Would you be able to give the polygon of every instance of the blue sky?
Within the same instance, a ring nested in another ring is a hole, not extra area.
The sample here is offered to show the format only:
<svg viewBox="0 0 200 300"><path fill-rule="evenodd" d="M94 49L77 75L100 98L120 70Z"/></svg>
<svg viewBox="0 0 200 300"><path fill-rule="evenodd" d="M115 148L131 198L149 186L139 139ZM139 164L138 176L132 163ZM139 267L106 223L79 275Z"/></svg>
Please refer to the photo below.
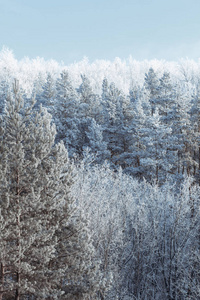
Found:
<svg viewBox="0 0 200 300"><path fill-rule="evenodd" d="M200 0L86 0L0 0L0 48L6 46L13 50L16 58L20 59L26 56L33 58L39 56L48 59L54 59L60 62L62 61L66 64L81 60L86 55L91 62L97 59L104 59L113 60L116 56L125 59L130 55L137 60L152 59L178 60L186 57L197 60L200 56Z"/></svg>

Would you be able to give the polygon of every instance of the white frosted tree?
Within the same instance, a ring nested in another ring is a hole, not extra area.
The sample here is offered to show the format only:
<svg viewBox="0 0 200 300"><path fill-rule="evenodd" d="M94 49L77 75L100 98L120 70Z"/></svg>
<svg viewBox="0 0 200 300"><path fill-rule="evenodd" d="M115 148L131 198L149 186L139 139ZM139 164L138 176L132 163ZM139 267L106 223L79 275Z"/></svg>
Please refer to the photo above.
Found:
<svg viewBox="0 0 200 300"><path fill-rule="evenodd" d="M193 160L192 164L193 166L193 174L197 179L200 185L200 141L199 137L200 127L200 98L199 91L200 93L199 86L198 86L195 93L192 98L191 104L191 108L189 112L190 114L190 125L189 129L190 133L191 153L192 151L191 156Z"/></svg>
<svg viewBox="0 0 200 300"><path fill-rule="evenodd" d="M84 76L82 76L82 83L79 88L77 93L72 86L67 72L63 71L61 74L61 78L57 80L57 88L56 105L55 118L58 125L58 135L57 140L62 139L64 143L68 149L70 156L76 155L81 156L84 150L89 147L93 153L97 154L99 162L108 156L108 153L106 153L106 144L103 140L102 134L102 130L101 126L97 124L94 118L98 116L99 114L96 103L97 98L95 94L93 94L91 89L89 80Z"/></svg>
<svg viewBox="0 0 200 300"><path fill-rule="evenodd" d="M124 95L121 91L116 88L114 82L109 85L107 79L104 79L102 85L102 100L104 116L103 133L104 140L107 142L107 147L111 154L111 161L113 165L117 165L123 168L130 167L128 166L132 165L133 159L132 154L133 146L132 119L133 118L132 109L129 98Z"/></svg>
<svg viewBox="0 0 200 300"><path fill-rule="evenodd" d="M82 82L78 89L77 90L80 95L81 101L83 103L87 103L91 109L91 107L92 102L94 95L94 94L92 90L92 87L91 87L89 79L85 76L87 75L81 75Z"/></svg>
<svg viewBox="0 0 200 300"><path fill-rule="evenodd" d="M175 102L175 89L172 84L170 76L170 74L166 72L165 71L163 75L159 80L158 95L156 101L156 106L159 110L159 113L162 117L162 122L170 125L171 121L170 115L170 111L172 108Z"/></svg>
<svg viewBox="0 0 200 300"><path fill-rule="evenodd" d="M5 81L7 80L2 80L0 83L0 114L2 114L4 110L6 95L9 89L9 86L7 82Z"/></svg>
<svg viewBox="0 0 200 300"><path fill-rule="evenodd" d="M72 85L68 72L65 70L63 70L60 75L56 82L56 93L54 107L54 118L57 128L57 140L60 141L61 139L65 139L67 130L72 130L72 127L74 122L76 123L74 119L75 119L77 115L78 105L79 105L78 96L75 90Z"/></svg>
<svg viewBox="0 0 200 300"><path fill-rule="evenodd" d="M7 100L5 112L1 121L0 160L0 270L0 299L86 299L95 299L95 293L100 281L95 281L97 277L96 268L92 260L93 250L84 218L76 211L76 205L69 193L72 182L71 172L72 168L68 158L68 154L62 142L54 146L55 133L55 126L51 125L51 116L46 109L41 108L39 112L33 112L32 107L24 108L23 100L19 93L18 82L14 81L14 94L10 94Z"/></svg>
<svg viewBox="0 0 200 300"><path fill-rule="evenodd" d="M148 180L152 181L156 180L156 182L163 181L165 178L167 172L170 167L165 161L167 145L168 141L168 137L171 131L165 124L161 124L159 115L157 109L153 115L145 114L141 108L140 113L140 122L137 129L138 135L138 141L139 147L136 143L136 149L140 158L140 167L143 173L144 178L148 179Z"/></svg>
<svg viewBox="0 0 200 300"><path fill-rule="evenodd" d="M126 177L120 170L120 173L115 173L110 169L108 164L98 165L93 165L94 156L86 155L79 165L77 165L77 178L72 187L74 196L80 204L80 208L84 213L89 221L89 227L91 231L91 236L96 252L96 260L99 260L101 269L103 274L103 280L109 288L109 293L104 289L100 289L101 299L121 299L125 292L124 289L124 280L122 272L123 270L124 250L126 246L128 237L124 238L124 233L126 230L126 203L127 199L131 199L132 178ZM134 211L134 202L132 208Z"/></svg>
<svg viewBox="0 0 200 300"><path fill-rule="evenodd" d="M82 82L77 90L80 100L80 104L78 114L79 112L79 118L88 118L86 117L93 118L97 123L101 123L103 117L102 114L102 108L101 99L99 95L95 94L92 88L90 81L85 75L81 75L81 78Z"/></svg>
<svg viewBox="0 0 200 300"><path fill-rule="evenodd" d="M157 75L152 67L151 67L148 72L148 73L145 74L145 79L144 86L149 97L149 101L151 105L151 114L153 115L155 111L156 104L157 98L159 91L159 81Z"/></svg>
<svg viewBox="0 0 200 300"><path fill-rule="evenodd" d="M108 293L101 289L102 299L110 300L115 299L160 299L169 300L199 299L200 294L199 283L200 274L199 269L199 230L200 226L199 209L199 188L189 177L178 189L172 177L161 186L143 181L138 182L120 171L115 173L106 165L91 165L92 157L85 157L84 161L77 165L77 176L72 188L74 196L80 204L80 208L88 218L91 232L91 238L96 249L96 254L100 261L100 266L103 271L103 279L112 287Z"/></svg>
<svg viewBox="0 0 200 300"><path fill-rule="evenodd" d="M46 81L43 87L42 88L41 96L42 100L41 101L43 105L43 106L47 107L48 111L52 114L54 114L55 97L56 93L55 86L55 81L50 73L49 74L48 72Z"/></svg>

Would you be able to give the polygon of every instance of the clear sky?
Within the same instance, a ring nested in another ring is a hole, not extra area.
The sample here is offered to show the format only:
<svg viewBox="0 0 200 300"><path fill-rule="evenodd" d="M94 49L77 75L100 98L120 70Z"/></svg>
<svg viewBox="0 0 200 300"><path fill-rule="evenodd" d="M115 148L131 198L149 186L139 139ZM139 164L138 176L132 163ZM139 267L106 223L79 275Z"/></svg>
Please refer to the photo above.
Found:
<svg viewBox="0 0 200 300"><path fill-rule="evenodd" d="M200 56L200 0L0 0L0 49L4 45L13 50L16 58L20 59L26 56L33 58L39 56L48 59L54 59L59 62L63 61L66 64L81 60L84 56L88 57L90 62L96 59L104 59L113 60L115 57L126 58L130 55L137 60L150 59L158 58L156 59L176 60L187 57L197 60Z"/></svg>

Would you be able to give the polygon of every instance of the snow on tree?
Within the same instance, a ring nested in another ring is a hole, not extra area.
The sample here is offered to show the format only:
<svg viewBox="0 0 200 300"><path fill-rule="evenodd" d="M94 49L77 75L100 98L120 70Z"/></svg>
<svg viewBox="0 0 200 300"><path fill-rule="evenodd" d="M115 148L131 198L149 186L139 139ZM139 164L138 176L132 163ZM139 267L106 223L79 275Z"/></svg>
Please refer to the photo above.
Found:
<svg viewBox="0 0 200 300"><path fill-rule="evenodd" d="M190 101L191 97L190 92L183 91L181 87L177 87L176 96L176 100L172 108L170 113L171 117L171 124L172 132L171 145L172 149L176 150L176 155L174 152L174 166L179 174L183 174L183 175L187 174L188 176L192 174L193 167L196 163L193 159L193 147L192 143L193 129L190 122L189 113L191 105Z"/></svg>
<svg viewBox="0 0 200 300"><path fill-rule="evenodd" d="M64 143L68 149L70 157L74 155L81 156L85 148L89 147L93 153L95 153L98 157L99 162L107 158L109 153L106 152L106 144L103 140L102 134L102 130L101 126L96 123L94 117L98 116L98 112L97 105L95 112L94 110L95 104L94 106L93 100L95 101L96 97L92 92L89 81L85 76L82 76L82 83L77 93L71 84L68 73L64 70L61 74L61 78L57 82L57 88L56 101L55 105L56 109L54 116L55 116L56 123L58 130L57 140L62 139Z"/></svg>
<svg viewBox="0 0 200 300"><path fill-rule="evenodd" d="M81 102L90 104L92 96L93 96L93 92L91 87L89 79L84 75L81 75L82 82L78 89L77 88L78 93L80 93L81 98Z"/></svg>
<svg viewBox="0 0 200 300"><path fill-rule="evenodd" d="M100 284L97 269L92 258L94 250L90 240L86 225L86 221L76 209L76 204L70 194L70 187L72 183L72 166L68 159L68 155L63 143L54 144L56 131L55 126L51 124L51 116L42 106L39 112L34 112L32 108L35 102L33 101L32 107L25 108L19 92L18 82L15 81L13 92L7 98L5 113L1 119L0 164L0 276L0 299L67 299L95 299L96 292Z"/></svg>
<svg viewBox="0 0 200 300"><path fill-rule="evenodd" d="M0 83L0 114L2 114L4 110L5 105L5 101L7 93L8 93L9 87L8 83L4 80L3 79Z"/></svg>
<svg viewBox="0 0 200 300"><path fill-rule="evenodd" d="M192 152L191 154L193 161L192 166L193 164L193 174L197 179L200 185L200 142L199 138L200 126L200 114L199 116L200 110L200 102L199 87L198 85L195 92L192 96L191 104L191 108L189 112L190 116L190 124L191 122L190 131L190 136L191 148Z"/></svg>
<svg viewBox="0 0 200 300"><path fill-rule="evenodd" d="M110 292L101 291L105 298L101 299L115 299L124 293L123 278L121 271L123 264L123 253L126 243L124 236L126 212L125 205L127 198L130 194L127 195L127 189L129 193L132 186L127 184L122 173L114 173L107 164L101 165L94 165L93 163L94 157L88 154L86 154L84 158L77 166L77 177L72 187L72 191L74 196L80 204L81 209L87 217L93 243L96 250L96 259L100 261L100 265L103 275L103 279L110 288Z"/></svg>
<svg viewBox="0 0 200 300"><path fill-rule="evenodd" d="M68 128L67 123L68 120L73 118L76 117L79 102L78 100L78 96L75 90L72 85L68 72L65 70L63 70L60 75L60 78L57 79L56 86L56 94L55 98L56 98L54 105L54 118L58 133L57 134L57 140L61 140L61 139L65 138L67 129Z"/></svg>
<svg viewBox="0 0 200 300"><path fill-rule="evenodd" d="M159 81L157 77L157 74L155 73L153 68L150 68L148 72L148 73L145 74L145 80L144 85L148 94L149 98L149 101L151 105L151 115L152 113L152 116L155 111L155 105L158 93Z"/></svg>
<svg viewBox="0 0 200 300"><path fill-rule="evenodd" d="M101 166L91 164L93 157L85 157L83 161L77 165L77 176L72 188L74 196L80 204L80 208L87 216L89 227L91 231L91 238L96 249L97 258L100 258L100 266L103 271L104 278L111 286L110 291L104 294L104 299L108 300L117 299L167 299L184 299L188 297L192 299L198 299L200 295L199 290L199 230L200 226L199 211L199 199L200 191L191 178L185 180L178 190L173 178L170 179L161 186L157 184L151 184L146 181L138 181L120 171L115 173L105 164Z"/></svg>
<svg viewBox="0 0 200 300"><path fill-rule="evenodd" d="M77 90L78 94L80 98L79 115L81 117L85 118L90 117L95 119L95 121L100 122L102 118L102 110L100 98L97 94L94 93L89 79L88 79L86 75L81 74L81 78L82 82Z"/></svg>
<svg viewBox="0 0 200 300"><path fill-rule="evenodd" d="M162 116L162 120L166 125L166 123L170 125L171 116L170 115L170 110L174 104L175 100L175 90L173 86L171 81L170 74L166 72L164 72L163 76L159 79L160 83L159 82L158 92L158 96L156 100L156 108L160 109L159 110L159 114Z"/></svg>
<svg viewBox="0 0 200 300"><path fill-rule="evenodd" d="M111 162L115 165L126 165L125 160L120 156L124 154L128 160L130 155L131 149L130 151L131 137L130 139L131 134L129 126L130 124L130 111L129 113L130 106L130 102L128 98L120 91L115 87L114 83L108 84L107 79L104 79L102 86L102 100L104 120L103 129L103 133L104 139L107 143L107 147L111 154ZM127 163L128 166L131 163Z"/></svg>
<svg viewBox="0 0 200 300"><path fill-rule="evenodd" d="M56 91L55 88L55 81L49 72L47 75L47 79L45 83L42 88L42 92L41 95L42 101L41 101L43 106L47 107L49 112L53 115L54 113L53 109L54 105Z"/></svg>

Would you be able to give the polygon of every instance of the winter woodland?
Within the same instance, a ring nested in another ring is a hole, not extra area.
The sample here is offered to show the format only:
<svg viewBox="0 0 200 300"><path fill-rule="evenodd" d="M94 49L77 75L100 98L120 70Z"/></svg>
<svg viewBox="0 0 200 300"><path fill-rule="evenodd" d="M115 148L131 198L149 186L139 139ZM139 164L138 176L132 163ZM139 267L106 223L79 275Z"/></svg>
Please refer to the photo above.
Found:
<svg viewBox="0 0 200 300"><path fill-rule="evenodd" d="M116 58L113 62L100 60L91 63L86 59L68 66L54 61L46 61L40 58L16 60L11 50L4 48L0 53L0 245L0 300L66 299L75 300L171 300L200 299L200 137L200 61L181 60L177 62L157 61L136 61L131 57L125 61Z"/></svg>

